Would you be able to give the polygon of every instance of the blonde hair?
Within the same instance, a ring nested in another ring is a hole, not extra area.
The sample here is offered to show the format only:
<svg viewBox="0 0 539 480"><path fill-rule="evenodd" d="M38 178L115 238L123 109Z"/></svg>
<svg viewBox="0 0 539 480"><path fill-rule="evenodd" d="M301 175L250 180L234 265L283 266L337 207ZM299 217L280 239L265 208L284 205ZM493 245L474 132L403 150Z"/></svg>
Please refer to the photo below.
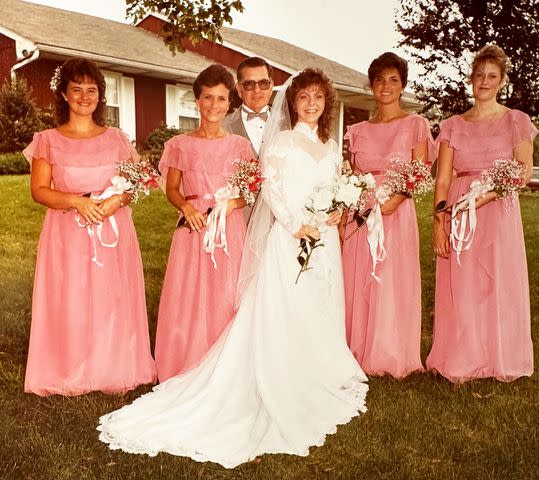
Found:
<svg viewBox="0 0 539 480"><path fill-rule="evenodd" d="M511 67L511 63L509 59L502 48L496 45L486 45L476 54L472 63L472 69L471 76L473 76L479 68L483 66L487 62L491 62L498 66L500 69L503 85L508 82L508 73Z"/></svg>

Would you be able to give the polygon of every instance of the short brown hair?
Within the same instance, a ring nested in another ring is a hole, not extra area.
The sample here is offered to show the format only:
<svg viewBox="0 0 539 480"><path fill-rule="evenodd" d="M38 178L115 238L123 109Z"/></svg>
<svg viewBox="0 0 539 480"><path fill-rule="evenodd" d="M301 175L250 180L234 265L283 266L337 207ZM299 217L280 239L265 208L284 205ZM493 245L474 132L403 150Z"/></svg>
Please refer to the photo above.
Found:
<svg viewBox="0 0 539 480"><path fill-rule="evenodd" d="M193 87L193 91L196 99L199 99L203 87L213 87L222 84L230 91L228 96L230 101L230 92L235 86L233 75L227 71L226 68L218 64L212 64L201 72L199 73L194 82Z"/></svg>
<svg viewBox="0 0 539 480"><path fill-rule="evenodd" d="M325 107L323 112L318 121L318 137L325 143L330 139L332 123L336 101L336 95L332 83L322 70L315 68L307 68L293 79L286 92L286 96L290 113L291 125L293 127L298 123L298 117L294 107L298 92L311 86L316 85L324 92L325 98Z"/></svg>
<svg viewBox="0 0 539 480"><path fill-rule="evenodd" d="M508 73L511 67L511 62L501 47L494 45L486 45L476 54L472 63L472 70L471 75L473 76L479 68L483 66L487 62L493 63L499 67L501 72L502 82L508 81Z"/></svg>
<svg viewBox="0 0 539 480"><path fill-rule="evenodd" d="M240 63L237 68L237 79L239 83L242 77L242 73L243 69L247 68L266 67L270 81L272 78L273 69L271 65L265 61L262 57L249 57Z"/></svg>
<svg viewBox="0 0 539 480"><path fill-rule="evenodd" d="M106 97L105 98L106 83L103 75L96 63L90 60L79 57L68 59L61 67L60 79L55 92L55 107L56 119L59 126L69 121L70 110L68 104L63 96L67 91L67 87L70 81L78 83L82 83L86 77L97 84L99 96L99 100L96 108L92 114L94 122L98 125L105 125Z"/></svg>
<svg viewBox="0 0 539 480"><path fill-rule="evenodd" d="M372 86L375 78L383 71L390 68L394 68L398 71L403 87L406 86L408 78L408 65L406 60L391 52L386 52L381 55L372 61L368 69L368 74L370 85Z"/></svg>

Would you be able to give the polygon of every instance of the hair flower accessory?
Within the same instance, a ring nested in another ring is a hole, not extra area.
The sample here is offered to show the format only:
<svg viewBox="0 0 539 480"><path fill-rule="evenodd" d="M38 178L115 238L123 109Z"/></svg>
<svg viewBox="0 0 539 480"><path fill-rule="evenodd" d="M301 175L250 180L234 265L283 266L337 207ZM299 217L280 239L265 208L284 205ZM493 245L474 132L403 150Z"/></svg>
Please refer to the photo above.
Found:
<svg viewBox="0 0 539 480"><path fill-rule="evenodd" d="M55 94L57 90L61 80L62 72L62 66L57 66L52 77L50 81L50 88Z"/></svg>

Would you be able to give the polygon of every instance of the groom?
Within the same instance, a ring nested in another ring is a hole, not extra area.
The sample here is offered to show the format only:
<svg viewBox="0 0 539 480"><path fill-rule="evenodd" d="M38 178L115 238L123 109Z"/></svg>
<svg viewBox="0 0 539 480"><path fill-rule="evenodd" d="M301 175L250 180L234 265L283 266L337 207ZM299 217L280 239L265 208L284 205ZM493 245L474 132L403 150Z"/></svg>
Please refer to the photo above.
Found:
<svg viewBox="0 0 539 480"><path fill-rule="evenodd" d="M268 104L272 94L273 85L272 74L273 68L263 59L259 57L251 57L242 61L237 68L237 82L236 89L239 96L242 100L242 105L224 119L222 126L228 132L242 136L250 141L254 151L259 154L265 125L270 112Z"/></svg>

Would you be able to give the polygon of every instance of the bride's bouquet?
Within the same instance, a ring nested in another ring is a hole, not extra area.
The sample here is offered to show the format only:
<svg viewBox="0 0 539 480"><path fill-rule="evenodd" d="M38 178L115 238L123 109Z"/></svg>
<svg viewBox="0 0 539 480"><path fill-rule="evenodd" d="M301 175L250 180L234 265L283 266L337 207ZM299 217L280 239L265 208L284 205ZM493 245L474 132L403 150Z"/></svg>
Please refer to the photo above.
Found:
<svg viewBox="0 0 539 480"><path fill-rule="evenodd" d="M226 185L214 192L215 204L213 208L209 208L205 213L207 216L206 229L203 239L203 247L206 252L210 253L214 268L217 268L214 256L215 248L222 248L228 256L228 246L226 236L226 216L228 201L232 199L241 198L245 201L246 205L253 205L256 199L256 195L259 191L264 180L258 161L251 159L249 160L237 160L233 162L237 169L227 178ZM191 229L185 218L181 216L176 226L178 228L185 227Z"/></svg>
<svg viewBox="0 0 539 480"><path fill-rule="evenodd" d="M498 198L508 198L513 202L518 196L519 192L525 187L524 175L526 165L513 159L496 159L490 168L483 171L480 178L471 182L469 192L464 195L452 205L435 211L437 213L451 209L451 221L450 242L456 253L458 263L460 264L460 253L471 247L477 224L476 209L477 199L489 192L495 192Z"/></svg>
<svg viewBox="0 0 539 480"><path fill-rule="evenodd" d="M354 211L363 209L365 205L367 195L371 192L375 185L374 177L370 174L363 175L359 174L344 173L339 176L331 183L315 187L307 200L304 210L308 219L308 223L319 229L324 229L326 221L330 213L339 209L346 208ZM300 265L300 270L296 279L296 285L301 274L309 269L309 263L312 253L316 248L324 246L321 239L317 240L309 236L307 239L300 239L300 251L297 257L298 262Z"/></svg>

